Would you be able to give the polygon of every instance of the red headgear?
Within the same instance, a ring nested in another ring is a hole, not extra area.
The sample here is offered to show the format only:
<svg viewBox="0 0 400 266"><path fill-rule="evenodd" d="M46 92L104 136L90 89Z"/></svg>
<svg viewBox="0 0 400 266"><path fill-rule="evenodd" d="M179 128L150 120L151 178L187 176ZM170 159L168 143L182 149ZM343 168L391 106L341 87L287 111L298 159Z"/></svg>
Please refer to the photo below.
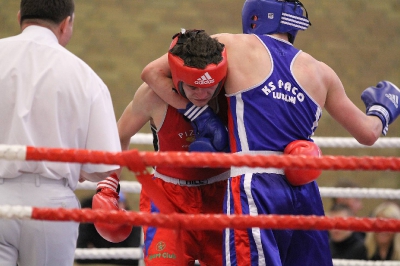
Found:
<svg viewBox="0 0 400 266"><path fill-rule="evenodd" d="M208 65L203 69L187 66L185 65L183 60L178 56L174 55L170 52L168 52L168 60L171 72L174 85L179 94L186 98L182 85L182 82L194 87L202 88L206 88L219 84L215 92L213 97L217 95L221 89L225 81L226 76L227 72L227 58L226 49L224 48L222 52L222 61L217 64L212 63ZM176 45L179 39L183 35L184 31L175 35L169 49L170 50Z"/></svg>

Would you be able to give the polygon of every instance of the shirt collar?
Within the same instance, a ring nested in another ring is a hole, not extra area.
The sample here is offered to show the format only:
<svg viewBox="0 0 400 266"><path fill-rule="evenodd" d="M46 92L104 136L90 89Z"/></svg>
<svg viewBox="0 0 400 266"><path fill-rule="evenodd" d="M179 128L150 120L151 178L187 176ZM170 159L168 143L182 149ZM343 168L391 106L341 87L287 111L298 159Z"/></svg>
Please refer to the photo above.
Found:
<svg viewBox="0 0 400 266"><path fill-rule="evenodd" d="M33 25L26 27L22 32L22 34L36 40L44 40L48 42L54 42L58 43L58 40L55 34L49 29L45 27L34 25Z"/></svg>

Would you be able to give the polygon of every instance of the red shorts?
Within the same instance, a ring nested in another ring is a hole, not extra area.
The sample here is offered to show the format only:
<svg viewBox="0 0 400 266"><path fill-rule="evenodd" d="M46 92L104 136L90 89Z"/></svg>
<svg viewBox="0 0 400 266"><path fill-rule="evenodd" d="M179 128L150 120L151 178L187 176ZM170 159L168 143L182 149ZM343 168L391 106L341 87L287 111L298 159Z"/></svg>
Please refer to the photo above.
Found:
<svg viewBox="0 0 400 266"><path fill-rule="evenodd" d="M200 230L190 231L182 231L144 226L143 228L144 236L144 258L146 266L161 265L177 265L177 252L181 251L176 249L179 242L178 248L182 249L184 262L183 265L194 265L196 259L203 265L217 266L222 265L222 231L204 231ZM199 186L181 186L166 182L155 177L154 182L160 186L175 208L176 212L180 213L201 214L213 213L214 214L222 214L223 208L223 201L226 190L226 181L220 181L215 183ZM145 212L158 212L157 208L149 199L143 189L140 198L140 211Z"/></svg>

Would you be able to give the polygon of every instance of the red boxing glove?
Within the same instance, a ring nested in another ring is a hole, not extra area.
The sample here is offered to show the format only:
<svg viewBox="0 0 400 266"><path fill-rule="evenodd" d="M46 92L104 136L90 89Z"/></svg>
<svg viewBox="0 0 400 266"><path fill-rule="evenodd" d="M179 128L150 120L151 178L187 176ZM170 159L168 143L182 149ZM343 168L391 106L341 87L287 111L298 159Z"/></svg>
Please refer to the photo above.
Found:
<svg viewBox="0 0 400 266"><path fill-rule="evenodd" d="M97 191L92 200L92 210L105 210L110 211L114 210L119 211L125 211L124 209L120 209L118 203L119 196L117 191L119 190L119 178L114 172L111 176L102 181L97 184ZM105 239L110 242L114 243L118 243L124 241L130 234L132 230L133 226L129 225L120 224L102 223L93 223L98 233Z"/></svg>
<svg viewBox="0 0 400 266"><path fill-rule="evenodd" d="M288 181L291 185L295 186L299 186L307 184L317 179L321 175L322 170L318 169L299 169L289 168L285 170L285 174ZM322 153L320 149L314 142L303 140L297 140L288 144L284 150L284 154L293 155L303 155L310 156L321 157Z"/></svg>

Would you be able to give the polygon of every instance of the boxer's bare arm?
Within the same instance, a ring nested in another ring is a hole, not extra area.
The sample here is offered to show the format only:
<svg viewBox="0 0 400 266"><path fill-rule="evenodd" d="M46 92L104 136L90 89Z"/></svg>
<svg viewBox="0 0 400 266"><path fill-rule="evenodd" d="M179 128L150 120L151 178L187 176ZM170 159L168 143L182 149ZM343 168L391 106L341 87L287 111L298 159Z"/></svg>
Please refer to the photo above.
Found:
<svg viewBox="0 0 400 266"><path fill-rule="evenodd" d="M128 105L119 119L117 123L118 129L121 145L122 150L128 150L130 142L131 137L137 133L143 126L151 120L155 124L156 128L161 122L164 117L166 111L167 105L164 101L153 92L146 83L143 83L138 89L135 94L132 101Z"/></svg>
<svg viewBox="0 0 400 266"><path fill-rule="evenodd" d="M325 81L327 89L325 108L332 117L338 122L360 143L366 145L372 145L380 137L382 130L382 124L378 117L368 116L350 100L346 94L342 83L334 71L329 67L324 64L321 64L325 72Z"/></svg>
<svg viewBox="0 0 400 266"><path fill-rule="evenodd" d="M167 103L177 109L185 109L189 101L182 97L173 91L174 86L172 81L171 74L168 62L168 54L166 54L148 64L143 70L141 74L141 79L145 82L155 91L157 95L161 98Z"/></svg>

